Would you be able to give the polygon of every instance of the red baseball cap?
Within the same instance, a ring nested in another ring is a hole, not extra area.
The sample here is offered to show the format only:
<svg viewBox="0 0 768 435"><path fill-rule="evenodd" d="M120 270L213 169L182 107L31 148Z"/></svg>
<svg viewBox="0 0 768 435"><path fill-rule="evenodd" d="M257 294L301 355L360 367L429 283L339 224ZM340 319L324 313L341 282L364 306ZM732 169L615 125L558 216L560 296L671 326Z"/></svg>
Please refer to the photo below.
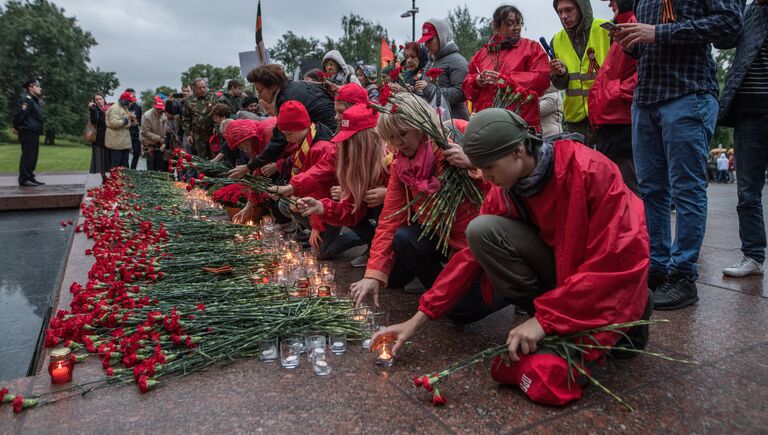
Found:
<svg viewBox="0 0 768 435"><path fill-rule="evenodd" d="M434 25L428 22L425 22L422 27L422 37L416 42L421 44L426 42L432 38L438 35L437 31Z"/></svg>
<svg viewBox="0 0 768 435"><path fill-rule="evenodd" d="M369 104L369 99L366 90L356 83L349 83L339 88L335 96L335 101L337 101L354 104Z"/></svg>
<svg viewBox="0 0 768 435"><path fill-rule="evenodd" d="M377 111L368 107L367 104L356 104L343 112L342 116L340 132L331 139L331 142L338 143L345 141L358 132L367 129L377 127L379 115Z"/></svg>
<svg viewBox="0 0 768 435"><path fill-rule="evenodd" d="M295 100L290 100L280 106L277 118L277 124L280 131L287 132L300 131L309 128L311 124L311 121L308 113L305 107L299 102Z"/></svg>
<svg viewBox="0 0 768 435"><path fill-rule="evenodd" d="M154 99L154 106L153 104L154 109L160 110L164 110L165 108L165 101L161 98L163 97L156 96Z"/></svg>
<svg viewBox="0 0 768 435"><path fill-rule="evenodd" d="M119 100L125 100L131 102L136 102L136 98L134 97L132 93L125 91L127 92L124 92L120 95Z"/></svg>

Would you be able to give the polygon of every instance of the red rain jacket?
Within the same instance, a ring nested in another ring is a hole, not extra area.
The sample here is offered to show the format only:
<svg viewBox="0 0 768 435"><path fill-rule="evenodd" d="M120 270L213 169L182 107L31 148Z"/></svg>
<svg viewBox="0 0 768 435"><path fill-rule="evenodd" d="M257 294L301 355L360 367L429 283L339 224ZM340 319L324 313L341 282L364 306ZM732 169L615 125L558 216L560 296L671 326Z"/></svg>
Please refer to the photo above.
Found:
<svg viewBox="0 0 768 435"><path fill-rule="evenodd" d="M595 81L588 97L588 111L590 123L596 127L609 124L620 125L631 125L631 108L634 92L638 82L637 69L637 61L625 53L617 42L613 42ZM636 19L632 10L618 15L616 19L616 23L635 23Z"/></svg>
<svg viewBox="0 0 768 435"><path fill-rule="evenodd" d="M543 95L550 85L550 69L548 57L539 43L522 37L517 47L506 50L502 50L497 54L488 52L486 47L482 48L474 55L469 64L469 71L463 82L462 89L467 99L472 102L475 113L491 106L497 90L496 86L479 87L477 83L477 76L484 70L496 70L495 63L499 64L498 71L509 76L520 87L529 91L535 91L539 96ZM539 98L522 107L520 114L529 125L540 131Z"/></svg>
<svg viewBox="0 0 768 435"><path fill-rule="evenodd" d="M336 145L328 141L320 140L311 144L308 159L305 165L298 174L294 175L290 180L289 184L294 187L294 195L298 197L304 197L308 196L317 199L321 199L330 197L330 190L336 183ZM288 146L295 152L296 147L292 144Z"/></svg>
<svg viewBox="0 0 768 435"><path fill-rule="evenodd" d="M365 277L377 279L386 286L389 275L395 263L395 255L391 247L394 235L397 230L408 225L412 214L416 212L424 200L421 200L411 206L408 212L388 218L402 209L419 193L408 187L400 181L395 168L397 161L393 161L390 167L389 181L381 215L371 247ZM469 223L478 213L477 207L466 200L459 208L449 238L449 246L455 252L468 249L465 233L466 228ZM443 152L437 149L436 154L439 162L436 176L439 176L444 159ZM487 190L487 183L483 183L480 187L483 191ZM456 272L461 274L461 270Z"/></svg>
<svg viewBox="0 0 768 435"><path fill-rule="evenodd" d="M627 189L617 168L608 158L575 141L563 140L555 143L553 176L537 195L525 199L532 221L540 230L540 235L544 242L553 249L558 286L534 300L537 318L547 335L562 335L617 323L640 320L648 299L647 278L649 263L649 243L642 201ZM434 320L446 314L483 271L468 247L452 257L432 287L421 297L419 310ZM512 202L505 199L505 190L495 185L486 196L481 213L517 219L518 213ZM618 337L612 333L600 333L596 337L602 344L614 344Z"/></svg>

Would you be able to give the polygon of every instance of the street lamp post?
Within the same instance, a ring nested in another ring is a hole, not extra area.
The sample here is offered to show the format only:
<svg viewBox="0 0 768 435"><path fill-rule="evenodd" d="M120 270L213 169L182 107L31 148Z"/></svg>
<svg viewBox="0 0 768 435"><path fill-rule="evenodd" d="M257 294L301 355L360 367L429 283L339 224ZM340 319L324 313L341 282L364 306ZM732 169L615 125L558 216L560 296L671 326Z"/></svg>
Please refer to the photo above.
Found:
<svg viewBox="0 0 768 435"><path fill-rule="evenodd" d="M412 8L401 14L401 18L406 18L411 17L412 19L412 41L416 41L415 34L416 22L415 17L419 10L416 6L415 4L415 0L412 0Z"/></svg>

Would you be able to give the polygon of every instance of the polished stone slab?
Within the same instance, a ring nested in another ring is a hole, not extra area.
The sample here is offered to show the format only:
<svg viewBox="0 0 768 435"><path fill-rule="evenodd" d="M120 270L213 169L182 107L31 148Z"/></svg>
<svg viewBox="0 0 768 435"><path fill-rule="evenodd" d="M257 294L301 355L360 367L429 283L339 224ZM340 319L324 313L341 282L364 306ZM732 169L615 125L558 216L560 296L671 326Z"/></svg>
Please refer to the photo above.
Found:
<svg viewBox="0 0 768 435"><path fill-rule="evenodd" d="M88 174L82 173L74 174L39 174L38 180L47 183L42 186L29 187L25 186L19 186L16 176L0 176L0 210L23 210L78 207L85 192Z"/></svg>

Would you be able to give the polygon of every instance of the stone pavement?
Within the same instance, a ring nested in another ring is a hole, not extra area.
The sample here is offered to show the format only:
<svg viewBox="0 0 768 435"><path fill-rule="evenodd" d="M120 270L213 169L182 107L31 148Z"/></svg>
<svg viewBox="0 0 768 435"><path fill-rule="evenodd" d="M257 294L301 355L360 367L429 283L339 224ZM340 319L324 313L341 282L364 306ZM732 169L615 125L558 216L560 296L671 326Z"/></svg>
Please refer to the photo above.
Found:
<svg viewBox="0 0 768 435"><path fill-rule="evenodd" d="M627 412L595 388L588 388L583 399L563 409L532 404L517 388L499 386L489 378L487 365L478 365L454 376L440 387L449 404L437 409L428 402L428 393L411 385L412 376L435 371L503 339L510 328L522 320L508 308L462 330L443 320L428 323L408 347L404 348L390 371L377 370L370 356L356 346L333 362L333 373L326 377L315 377L305 360L297 370L289 371L251 359L173 380L142 396L134 387L112 387L14 416L8 406L0 410L0 433L190 432L351 433L431 432L444 433L590 433L620 431L633 432L765 433L768 422L768 294L765 276L737 280L723 278L719 270L741 258L737 226L735 185L710 186L710 210L699 284L699 304L676 312L655 312L654 318L668 318L672 323L653 326L649 350L702 362L695 367L642 356L631 360L611 360L592 374L636 408L634 413ZM63 283L65 290L73 280L82 281L91 261L83 253L89 242L77 232ZM383 305L389 309L391 323L405 320L416 310L419 297L389 290L383 296ZM52 390L46 372L36 376L4 383L25 396ZM76 383L103 377L99 363L95 361L77 366ZM352 253L337 263L343 283L360 278L362 271L347 266ZM62 305L69 299L66 291L61 294Z"/></svg>

